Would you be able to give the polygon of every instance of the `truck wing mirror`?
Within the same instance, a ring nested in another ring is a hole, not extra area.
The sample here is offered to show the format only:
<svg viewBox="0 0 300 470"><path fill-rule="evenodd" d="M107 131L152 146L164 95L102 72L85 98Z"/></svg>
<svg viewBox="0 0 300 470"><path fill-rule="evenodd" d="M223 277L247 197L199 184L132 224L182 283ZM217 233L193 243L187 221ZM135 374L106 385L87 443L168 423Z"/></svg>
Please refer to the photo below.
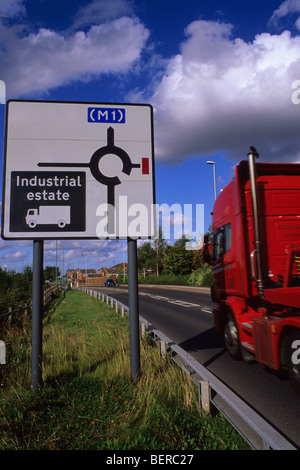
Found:
<svg viewBox="0 0 300 470"><path fill-rule="evenodd" d="M204 237L204 241L202 250L203 260L204 262L209 263L211 262L210 245L209 240L209 236L205 235Z"/></svg>

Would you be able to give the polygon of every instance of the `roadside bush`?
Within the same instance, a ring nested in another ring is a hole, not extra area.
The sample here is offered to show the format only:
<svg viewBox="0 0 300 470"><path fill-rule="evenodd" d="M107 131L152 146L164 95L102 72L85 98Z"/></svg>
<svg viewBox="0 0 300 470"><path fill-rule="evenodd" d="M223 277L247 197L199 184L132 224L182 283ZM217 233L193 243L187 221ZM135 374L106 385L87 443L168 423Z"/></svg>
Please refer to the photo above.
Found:
<svg viewBox="0 0 300 470"><path fill-rule="evenodd" d="M193 286L197 286L210 287L212 282L212 275L210 266L206 266L190 274L188 280L188 285Z"/></svg>
<svg viewBox="0 0 300 470"><path fill-rule="evenodd" d="M139 277L139 282L142 284L147 284L168 285L187 285L188 277L187 275L177 275L169 273L163 273L158 276L154 275L150 275L145 277Z"/></svg>
<svg viewBox="0 0 300 470"><path fill-rule="evenodd" d="M14 309L21 305L29 302L31 298L32 292L32 271L28 265L21 274L14 271L10 271L8 272L0 268L0 315L6 313L11 306Z"/></svg>
<svg viewBox="0 0 300 470"><path fill-rule="evenodd" d="M145 277L139 275L139 283L144 284L169 285L176 285L206 287L210 287L212 282L212 277L211 270L210 266L204 266L204 267L195 271L188 275L177 275L170 273L163 273L158 276L154 275L150 275Z"/></svg>

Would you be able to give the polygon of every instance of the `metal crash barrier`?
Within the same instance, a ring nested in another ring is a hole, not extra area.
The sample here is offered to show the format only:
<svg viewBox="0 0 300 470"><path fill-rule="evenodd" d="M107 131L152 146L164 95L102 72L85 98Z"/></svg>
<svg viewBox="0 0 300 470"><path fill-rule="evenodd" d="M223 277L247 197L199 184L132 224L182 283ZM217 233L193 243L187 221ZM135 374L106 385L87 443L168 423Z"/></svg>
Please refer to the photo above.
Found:
<svg viewBox="0 0 300 470"><path fill-rule="evenodd" d="M299 450L257 413L213 374L177 344L140 315L139 318L142 336L149 334L158 345L162 355L168 354L176 364L182 368L198 387L199 399L199 404L206 412L210 413L213 407L220 411L223 415L239 433L252 448L256 450ZM105 302L115 309L116 313L120 311L122 316L128 312L128 307L114 298L98 291L83 287L79 287L80 290Z"/></svg>

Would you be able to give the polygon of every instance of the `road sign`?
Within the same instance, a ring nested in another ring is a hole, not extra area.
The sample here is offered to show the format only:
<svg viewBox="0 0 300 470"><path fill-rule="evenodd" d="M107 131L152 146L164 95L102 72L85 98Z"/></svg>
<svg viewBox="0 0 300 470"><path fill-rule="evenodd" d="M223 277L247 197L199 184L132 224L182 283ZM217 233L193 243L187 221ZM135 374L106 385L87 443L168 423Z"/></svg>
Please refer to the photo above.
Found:
<svg viewBox="0 0 300 470"><path fill-rule="evenodd" d="M2 215L2 238L10 239L128 238L149 238L155 235L154 205L155 201L154 180L153 131L153 114L151 105L63 102L11 100L7 102L5 144L4 179L4 195Z"/></svg>

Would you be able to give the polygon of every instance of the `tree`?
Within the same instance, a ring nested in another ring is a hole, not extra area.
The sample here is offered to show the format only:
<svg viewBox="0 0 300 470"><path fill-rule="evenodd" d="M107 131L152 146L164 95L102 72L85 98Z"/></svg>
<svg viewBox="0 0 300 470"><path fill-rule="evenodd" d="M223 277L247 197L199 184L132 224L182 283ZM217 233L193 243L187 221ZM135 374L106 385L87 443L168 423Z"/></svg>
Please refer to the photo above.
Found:
<svg viewBox="0 0 300 470"><path fill-rule="evenodd" d="M161 272L163 269L163 262L164 252L167 245L167 241L163 238L162 226L159 226L159 233L158 238L154 240L154 248L156 255L156 275L158 276Z"/></svg>
<svg viewBox="0 0 300 470"><path fill-rule="evenodd" d="M155 270L156 264L156 253L154 249L152 247L150 242L145 242L142 246L138 248L137 253L137 260L138 268L139 270L143 270L145 277L147 269L148 270Z"/></svg>
<svg viewBox="0 0 300 470"><path fill-rule="evenodd" d="M56 266L46 266L46 267L43 272L44 281L45 280L47 280L51 282L55 281L60 275L61 274L60 271L59 267L56 268ZM57 272L56 274L56 270L57 268Z"/></svg>
<svg viewBox="0 0 300 470"><path fill-rule="evenodd" d="M176 241L174 245L168 245L165 249L164 264L164 268L172 273L176 275L181 274L183 275L191 273L193 269L193 255L192 251L186 249L186 242L191 241L184 236L182 238Z"/></svg>
<svg viewBox="0 0 300 470"><path fill-rule="evenodd" d="M204 263L203 258L202 250L201 249L197 249L192 251L193 257L193 269L196 270L202 268Z"/></svg>

